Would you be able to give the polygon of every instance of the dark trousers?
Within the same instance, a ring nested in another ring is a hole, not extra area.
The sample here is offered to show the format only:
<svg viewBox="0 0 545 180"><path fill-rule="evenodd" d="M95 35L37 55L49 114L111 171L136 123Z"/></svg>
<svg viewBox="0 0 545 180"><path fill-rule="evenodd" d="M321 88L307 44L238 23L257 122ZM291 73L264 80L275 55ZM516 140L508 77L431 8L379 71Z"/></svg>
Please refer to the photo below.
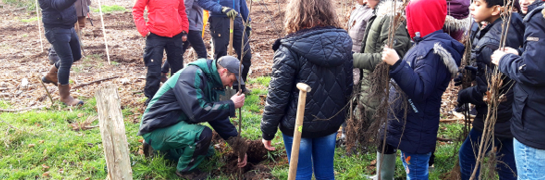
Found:
<svg viewBox="0 0 545 180"><path fill-rule="evenodd" d="M513 142L513 138L495 138L494 143L497 149L496 156L498 158L498 162L496 165L496 169L498 173L500 180L513 180L517 179L516 174L517 170L515 162ZM476 161L476 155L479 150L478 150L482 134L482 131L471 129L469 135L464 142L461 147L459 151L459 159L461 175L461 179L464 180L470 179L471 174L472 174L475 167ZM479 169L476 174L477 178L479 175ZM491 150L490 146L486 151L487 152Z"/></svg>
<svg viewBox="0 0 545 180"><path fill-rule="evenodd" d="M182 55L186 53L185 52L189 46L191 43L191 45L197 54L198 58L207 58L207 51L205 45L201 36L202 32L202 31L189 30L187 37L187 41L183 43L182 51ZM166 73L170 70L170 66L167 59L163 65L162 68L162 73Z"/></svg>
<svg viewBox="0 0 545 180"><path fill-rule="evenodd" d="M161 68L163 56L163 51L166 51L167 59L169 59L171 68L172 68L171 74L173 74L179 70L183 68L183 56L181 51L182 49L182 35L181 33L171 38L167 37L162 37L151 33L146 39L146 45L144 55L144 61L145 65L148 69L146 77L146 84L144 89L144 93L147 98L151 99L159 89L160 85Z"/></svg>
<svg viewBox="0 0 545 180"><path fill-rule="evenodd" d="M68 29L64 28L45 28L45 36L55 49L58 56L60 60L55 63L55 65L58 69L58 80L61 85L65 85L69 84L69 80L70 70L72 65L74 61L78 61L82 58L80 46L77 34L73 28Z"/></svg>
<svg viewBox="0 0 545 180"><path fill-rule="evenodd" d="M228 48L229 42L229 35L230 19L227 17L210 17L209 20L210 26L210 30L214 46L214 59L218 59L223 56L227 55ZM238 57L238 59L242 59L242 63L244 67L242 71L242 78L246 83L248 73L251 65L251 50L248 41L248 33L244 33L244 42L247 46L244 46L244 56L245 57L241 58L242 36L244 30L244 26L242 18L238 17L234 19L233 42L233 46Z"/></svg>

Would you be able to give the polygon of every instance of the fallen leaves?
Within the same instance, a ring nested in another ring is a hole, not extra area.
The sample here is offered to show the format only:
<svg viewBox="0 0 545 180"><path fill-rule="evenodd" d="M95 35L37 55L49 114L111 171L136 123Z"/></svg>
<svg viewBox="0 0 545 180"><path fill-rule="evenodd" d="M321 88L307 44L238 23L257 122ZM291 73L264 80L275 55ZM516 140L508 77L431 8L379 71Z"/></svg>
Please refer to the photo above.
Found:
<svg viewBox="0 0 545 180"><path fill-rule="evenodd" d="M35 147L35 144L28 144L28 147L31 148Z"/></svg>

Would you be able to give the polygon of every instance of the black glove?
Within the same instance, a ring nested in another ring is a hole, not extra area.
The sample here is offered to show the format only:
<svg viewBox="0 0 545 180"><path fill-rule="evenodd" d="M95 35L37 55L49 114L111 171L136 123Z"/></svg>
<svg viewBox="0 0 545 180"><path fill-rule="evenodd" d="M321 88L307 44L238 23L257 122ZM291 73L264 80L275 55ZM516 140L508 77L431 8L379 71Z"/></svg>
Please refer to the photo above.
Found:
<svg viewBox="0 0 545 180"><path fill-rule="evenodd" d="M459 70L458 76L454 79L455 85L456 86L457 86L461 85L464 77L464 74L468 74L470 77L469 81L470 80L471 81L475 80L476 76L478 72L478 71L477 67L471 66L465 66L464 68Z"/></svg>

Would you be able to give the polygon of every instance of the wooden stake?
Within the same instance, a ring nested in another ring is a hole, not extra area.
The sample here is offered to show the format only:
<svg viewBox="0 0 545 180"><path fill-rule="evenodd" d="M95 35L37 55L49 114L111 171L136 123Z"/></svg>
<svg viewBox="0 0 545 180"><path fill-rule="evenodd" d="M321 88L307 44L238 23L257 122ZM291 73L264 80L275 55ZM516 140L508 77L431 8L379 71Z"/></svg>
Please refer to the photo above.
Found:
<svg viewBox="0 0 545 180"><path fill-rule="evenodd" d="M99 116L99 123L103 147L104 145L104 151L108 172L108 178L113 180L124 179L132 179L132 173L131 164L129 158L129 151L123 117L120 106L120 100L116 86L111 83L100 88L95 94L97 109Z"/></svg>
<svg viewBox="0 0 545 180"><path fill-rule="evenodd" d="M38 0L34 1L36 2L36 8L37 20L38 18L37 23L39 31L38 36L39 34L41 47L41 52L44 52L43 42L41 34L42 34L40 20L39 15L39 11Z"/></svg>
<svg viewBox="0 0 545 180"><path fill-rule="evenodd" d="M296 175L297 171L297 166L298 162L299 152L301 137L303 127L303 123L306 101L306 94L311 91L311 87L306 84L302 83L298 83L296 86L300 91L299 96L296 117L296 121L294 131L293 141L290 160L288 179L291 180L295 180Z"/></svg>
<svg viewBox="0 0 545 180"><path fill-rule="evenodd" d="M108 64L112 64L110 62L110 58L109 54L108 45L106 38L105 26L104 24L103 15L101 7L101 0L98 0L99 6L100 15L101 19L103 34L105 46L107 56Z"/></svg>
<svg viewBox="0 0 545 180"><path fill-rule="evenodd" d="M234 53L233 54L234 48L233 44L234 28L234 18L230 18L229 36L229 42L228 53L229 55L233 55ZM242 49L241 51L243 51Z"/></svg>

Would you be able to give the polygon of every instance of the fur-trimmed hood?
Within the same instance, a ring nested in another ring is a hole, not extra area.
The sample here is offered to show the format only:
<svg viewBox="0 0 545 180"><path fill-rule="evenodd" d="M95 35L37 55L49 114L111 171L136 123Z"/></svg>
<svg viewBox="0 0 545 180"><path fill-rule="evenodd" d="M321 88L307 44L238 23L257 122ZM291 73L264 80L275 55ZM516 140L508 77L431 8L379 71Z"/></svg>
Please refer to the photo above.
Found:
<svg viewBox="0 0 545 180"><path fill-rule="evenodd" d="M469 24L470 24L472 20L470 16L466 16L468 17L462 19L458 19L450 15L447 15L445 20L444 27L442 27L446 30L451 30L456 31L461 30L465 30L469 28Z"/></svg>

